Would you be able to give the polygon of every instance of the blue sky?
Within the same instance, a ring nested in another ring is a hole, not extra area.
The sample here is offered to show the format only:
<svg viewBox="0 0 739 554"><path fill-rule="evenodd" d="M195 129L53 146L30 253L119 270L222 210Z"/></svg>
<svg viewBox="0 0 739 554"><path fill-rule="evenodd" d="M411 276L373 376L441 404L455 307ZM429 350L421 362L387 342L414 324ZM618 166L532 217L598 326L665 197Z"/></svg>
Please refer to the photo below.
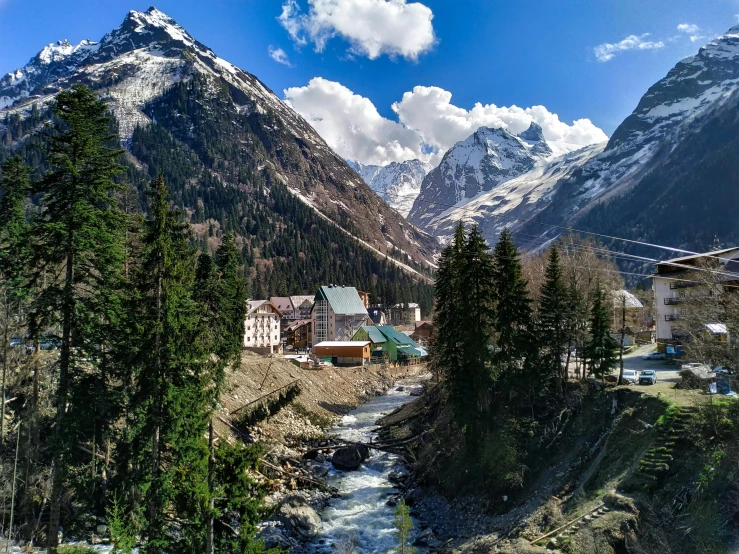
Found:
<svg viewBox="0 0 739 554"><path fill-rule="evenodd" d="M560 118L548 132L565 143L596 141L597 133L589 127L566 127L584 117L608 134L633 110L641 95L680 59L696 51L698 47L738 23L739 0L420 0L414 3L403 0L158 0L155 4L223 58L256 75L281 97L291 87L290 99L340 154L376 164L448 148L469 127L496 119L516 130L530 118L542 122L556 113ZM0 73L21 67L48 42L66 38L75 44L83 39L99 40L104 33L119 25L129 9L146 10L152 1L90 0L0 0ZM513 113L506 107L545 106L545 111ZM268 54L281 48L290 66L279 63ZM394 111L392 106L417 87L427 87L411 97ZM388 18L387 1L395 5L397 17ZM478 102L487 107L475 116L470 110ZM361 139L350 135L358 128L368 136ZM286 1L290 17L279 19Z"/></svg>

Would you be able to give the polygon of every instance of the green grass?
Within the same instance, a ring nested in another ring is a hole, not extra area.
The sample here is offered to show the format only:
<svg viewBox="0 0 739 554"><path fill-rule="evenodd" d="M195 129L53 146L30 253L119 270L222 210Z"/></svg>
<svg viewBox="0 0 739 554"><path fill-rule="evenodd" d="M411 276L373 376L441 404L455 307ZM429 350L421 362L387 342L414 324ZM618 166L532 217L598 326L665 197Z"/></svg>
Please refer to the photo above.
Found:
<svg viewBox="0 0 739 554"><path fill-rule="evenodd" d="M85 546L75 545L68 545L66 546L60 546L58 550L59 554L95 554L96 552L93 548Z"/></svg>
<svg viewBox="0 0 739 554"><path fill-rule="evenodd" d="M666 399L660 399L666 404L666 408L663 414L660 416L654 426L661 426L666 424L672 420L676 417L680 410L679 405L670 400Z"/></svg>

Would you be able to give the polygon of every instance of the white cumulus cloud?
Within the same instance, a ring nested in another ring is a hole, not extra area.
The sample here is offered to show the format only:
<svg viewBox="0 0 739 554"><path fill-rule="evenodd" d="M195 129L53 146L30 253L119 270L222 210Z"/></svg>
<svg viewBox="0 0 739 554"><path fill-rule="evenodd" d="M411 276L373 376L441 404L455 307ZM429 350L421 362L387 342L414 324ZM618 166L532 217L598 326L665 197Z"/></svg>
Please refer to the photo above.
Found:
<svg viewBox="0 0 739 554"><path fill-rule="evenodd" d="M292 65L286 52L281 48L270 45L268 48L268 53L270 57L276 62L287 66L292 68Z"/></svg>
<svg viewBox="0 0 739 554"><path fill-rule="evenodd" d="M682 23L677 26L677 30L688 35L691 42L695 42L703 38L700 33L700 26L693 24Z"/></svg>
<svg viewBox="0 0 739 554"><path fill-rule="evenodd" d="M285 0L282 6L282 14L277 18L296 43L302 45L312 42L318 52L323 50L328 40L338 35L349 42L353 53L375 59L384 54L415 60L418 56L432 47L436 40L432 23L433 13L427 6L418 2L409 3L405 0L308 0L309 8L307 13L302 13L296 0Z"/></svg>
<svg viewBox="0 0 739 554"><path fill-rule="evenodd" d="M382 117L369 99L355 93L340 83L318 77L311 79L307 86L289 88L284 91L286 101L313 126L327 143L342 157L368 164L383 165L392 161L400 161L423 157L422 141L418 133L395 121Z"/></svg>
<svg viewBox="0 0 739 554"><path fill-rule="evenodd" d="M654 50L663 48L666 45L661 41L653 41L645 40L650 36L649 32L641 35L631 35L616 43L606 43L599 45L594 48L594 53L599 62L606 62L610 60L615 56L620 53L631 50Z"/></svg>
<svg viewBox="0 0 739 554"><path fill-rule="evenodd" d="M390 162L418 158L434 164L439 162L445 152L457 142L465 139L482 126L507 129L512 133L517 134L527 129L532 121L541 125L545 138L556 154L562 153L607 140L608 136L588 119L579 119L570 124L561 121L558 116L543 106L524 108L477 104L469 110L456 106L451 102L452 94L442 88L419 86L404 94L401 100L391 106L398 120L382 117L370 99L355 93L339 83L316 77L303 87L293 87L284 91L286 100L307 120L339 155L362 163L384 165Z"/></svg>
<svg viewBox="0 0 739 554"><path fill-rule="evenodd" d="M457 142L465 139L480 127L504 128L515 135L527 129L533 121L541 126L545 138L556 153L562 153L607 140L608 136L588 119L577 119L570 125L560 120L557 114L552 113L542 105L524 108L513 105L509 107L477 103L469 111L451 103L452 93L438 87L415 86L412 92L406 92L400 101L393 104L392 109L398 115L399 121L408 127L416 130L422 137L425 143L442 151L446 151Z"/></svg>

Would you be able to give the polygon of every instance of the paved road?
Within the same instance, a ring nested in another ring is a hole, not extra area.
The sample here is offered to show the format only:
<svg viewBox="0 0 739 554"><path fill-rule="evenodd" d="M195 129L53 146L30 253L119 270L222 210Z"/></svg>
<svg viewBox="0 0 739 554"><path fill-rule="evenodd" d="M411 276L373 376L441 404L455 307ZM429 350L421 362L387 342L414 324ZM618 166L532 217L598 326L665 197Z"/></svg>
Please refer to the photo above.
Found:
<svg viewBox="0 0 739 554"><path fill-rule="evenodd" d="M663 360L642 360L641 356L651 352L656 351L656 345L647 345L638 348L634 351L624 356L624 369L639 371L647 369L656 370L658 382L671 382L675 383L680 380L677 366L668 364Z"/></svg>
<svg viewBox="0 0 739 554"><path fill-rule="evenodd" d="M640 356L656 351L656 345L647 345L639 347L630 353L624 356L624 370L634 370L638 372L648 369L657 371L657 378L658 382L676 383L680 380L678 372L678 366L667 364L665 360L642 360ZM571 360L570 367L570 376L575 378L575 363ZM613 374L618 375L618 366Z"/></svg>

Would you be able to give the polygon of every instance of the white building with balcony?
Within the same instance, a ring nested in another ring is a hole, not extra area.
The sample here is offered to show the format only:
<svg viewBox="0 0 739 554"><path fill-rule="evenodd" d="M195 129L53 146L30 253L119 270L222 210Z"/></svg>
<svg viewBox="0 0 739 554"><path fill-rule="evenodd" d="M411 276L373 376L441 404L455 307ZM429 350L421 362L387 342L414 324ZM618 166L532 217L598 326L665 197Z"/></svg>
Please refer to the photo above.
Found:
<svg viewBox="0 0 739 554"><path fill-rule="evenodd" d="M266 300L249 300L245 324L243 347L248 350L261 354L270 354L281 351L282 345L280 338L280 320L283 314L272 304Z"/></svg>
<svg viewBox="0 0 739 554"><path fill-rule="evenodd" d="M685 305L690 301L722 293L725 283L739 281L739 247L735 247L667 260L656 264L656 271L652 278L656 310L656 337L659 351L665 352L666 345L679 343L681 338L674 328L676 322L680 321Z"/></svg>

